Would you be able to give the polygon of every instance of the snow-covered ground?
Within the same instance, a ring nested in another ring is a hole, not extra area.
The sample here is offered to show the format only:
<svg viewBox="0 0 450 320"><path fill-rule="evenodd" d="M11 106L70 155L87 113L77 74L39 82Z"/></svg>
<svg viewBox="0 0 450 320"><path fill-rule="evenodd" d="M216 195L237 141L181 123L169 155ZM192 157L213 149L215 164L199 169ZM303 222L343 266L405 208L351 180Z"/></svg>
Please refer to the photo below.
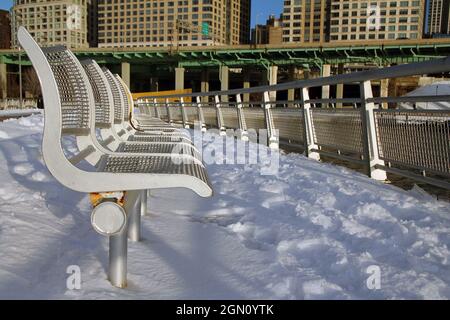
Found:
<svg viewBox="0 0 450 320"><path fill-rule="evenodd" d="M35 115L30 117L0 122L0 298L110 299L114 298L191 299L342 299L450 298L450 203L437 201L422 194L379 183L349 169L313 161L297 154L281 155L279 173L275 176L261 176L259 165L210 165L208 169L215 191L214 198L202 199L186 190L153 191L148 203L151 214L143 220L143 242L129 244L129 287L122 290L111 287L106 278L108 240L95 233L90 224L90 206L87 196L64 188L51 177L43 163L40 151L42 115ZM82 283L81 290L70 290L66 288L67 266L80 266ZM369 266L380 270L380 290L370 290L367 286Z"/></svg>
<svg viewBox="0 0 450 320"><path fill-rule="evenodd" d="M406 96L433 96L450 95L450 81L439 81L432 84L420 87L413 91L409 92ZM439 102L420 102L416 103L416 109L433 110L450 110L450 104L444 100ZM409 109L413 109L413 103L400 103L401 108Z"/></svg>

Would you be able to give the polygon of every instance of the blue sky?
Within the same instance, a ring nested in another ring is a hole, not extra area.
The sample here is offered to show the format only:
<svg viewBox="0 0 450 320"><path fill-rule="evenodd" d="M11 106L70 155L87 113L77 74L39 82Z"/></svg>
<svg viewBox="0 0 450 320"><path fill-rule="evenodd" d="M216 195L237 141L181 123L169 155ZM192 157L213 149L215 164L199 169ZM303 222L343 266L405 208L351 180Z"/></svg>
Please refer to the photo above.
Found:
<svg viewBox="0 0 450 320"><path fill-rule="evenodd" d="M283 0L252 0L252 27L257 23L264 23L270 14L274 14L278 16L282 11L283 4ZM12 1L8 0L0 0L0 9L9 9L12 5Z"/></svg>

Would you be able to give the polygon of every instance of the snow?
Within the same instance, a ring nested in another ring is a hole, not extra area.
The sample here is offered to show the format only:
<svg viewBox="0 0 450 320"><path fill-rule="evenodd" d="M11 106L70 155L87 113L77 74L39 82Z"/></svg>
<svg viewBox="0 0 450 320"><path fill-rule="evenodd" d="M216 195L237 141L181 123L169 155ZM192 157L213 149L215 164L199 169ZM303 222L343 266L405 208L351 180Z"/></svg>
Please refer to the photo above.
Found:
<svg viewBox="0 0 450 320"><path fill-rule="evenodd" d="M412 91L404 96L433 96L450 95L450 81L439 81L432 84L417 88L416 90ZM450 110L450 105L448 102L443 101L439 102L420 102L416 103L417 109L434 110ZM410 103L400 103L401 108L412 109L413 105Z"/></svg>
<svg viewBox="0 0 450 320"><path fill-rule="evenodd" d="M113 299L430 299L450 299L450 204L427 196L417 190L407 191L375 181L349 169L311 160L297 154L281 154L278 175L261 175L260 165L208 165L209 174L215 190L214 198L203 199L186 190L153 190L148 200L149 216L143 219L143 242L129 244L128 267L129 286L124 290L111 287L106 278L108 240L95 233L90 224L90 206L87 195L71 191L54 180L43 163L40 148L43 124L42 115L34 115L0 123L0 289L0 298ZM67 289L68 266L80 266L82 283L80 291ZM378 266L381 272L381 289L372 291L366 286L371 266Z"/></svg>

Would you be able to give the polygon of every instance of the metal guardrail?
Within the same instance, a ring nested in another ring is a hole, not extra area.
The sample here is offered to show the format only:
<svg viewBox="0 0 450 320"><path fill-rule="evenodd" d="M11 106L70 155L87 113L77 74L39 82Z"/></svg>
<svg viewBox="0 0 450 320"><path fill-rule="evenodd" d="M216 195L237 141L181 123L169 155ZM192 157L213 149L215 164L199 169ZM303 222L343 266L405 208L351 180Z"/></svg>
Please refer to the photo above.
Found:
<svg viewBox="0 0 450 320"><path fill-rule="evenodd" d="M373 97L371 81L391 78L436 73L450 72L450 57L443 59L315 79L295 81L277 85L219 91L142 98L136 102L141 111L147 113L156 106L158 111L149 113L170 122L179 122L185 125L193 124L192 116L204 126L217 127L224 131L228 128L239 129L245 138L248 129L267 129L270 146L276 148L279 142L303 146L306 156L319 160L321 155L334 157L359 163L366 167L368 175L377 180L386 180L386 172L390 172L435 185L450 190L450 110L392 110L378 109L383 103L420 102L435 102L450 101L450 95L441 96ZM336 85L356 84L360 85L360 96L356 98L309 99L309 88ZM275 93L291 89L299 89L301 99L293 101L271 100ZM243 94L259 93L263 97L262 101L242 101ZM354 108L328 108L339 103L349 104ZM186 97L195 97L192 103L183 103ZM164 118L162 110L174 114ZM178 103L167 104L168 99L175 99Z"/></svg>

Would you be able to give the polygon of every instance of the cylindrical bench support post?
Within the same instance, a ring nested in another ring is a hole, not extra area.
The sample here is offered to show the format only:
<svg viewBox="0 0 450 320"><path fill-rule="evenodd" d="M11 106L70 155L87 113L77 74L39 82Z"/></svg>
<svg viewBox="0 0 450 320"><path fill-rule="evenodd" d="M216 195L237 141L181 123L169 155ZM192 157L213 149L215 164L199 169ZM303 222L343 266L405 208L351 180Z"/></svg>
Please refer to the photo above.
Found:
<svg viewBox="0 0 450 320"><path fill-rule="evenodd" d="M141 226L141 214L140 210L141 208L140 201L141 191L128 191L125 197L125 201L124 208L127 214L128 218L128 238L132 241L136 242L140 240Z"/></svg>
<svg viewBox="0 0 450 320"><path fill-rule="evenodd" d="M147 190L143 190L141 193L141 202L140 213L142 217L147 215Z"/></svg>
<svg viewBox="0 0 450 320"><path fill-rule="evenodd" d="M112 285L116 287L123 288L127 286L127 228L124 228L119 234L115 235L109 237L109 275L108 277Z"/></svg>

